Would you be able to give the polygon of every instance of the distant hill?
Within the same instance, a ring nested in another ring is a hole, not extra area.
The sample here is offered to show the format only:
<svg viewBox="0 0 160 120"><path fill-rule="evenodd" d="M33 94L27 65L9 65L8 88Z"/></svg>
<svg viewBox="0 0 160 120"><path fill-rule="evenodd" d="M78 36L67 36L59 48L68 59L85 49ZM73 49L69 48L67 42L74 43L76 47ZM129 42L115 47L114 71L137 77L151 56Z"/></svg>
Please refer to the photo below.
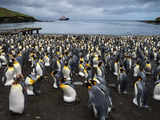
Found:
<svg viewBox="0 0 160 120"><path fill-rule="evenodd" d="M9 10L5 8L0 8L0 23L12 23L27 22L31 22L38 21L38 20L31 16L26 15L21 13Z"/></svg>
<svg viewBox="0 0 160 120"><path fill-rule="evenodd" d="M160 21L160 17L158 17L154 20L159 21Z"/></svg>
<svg viewBox="0 0 160 120"><path fill-rule="evenodd" d="M139 22L143 22L153 24L160 24L160 17L158 17L154 20L143 20Z"/></svg>

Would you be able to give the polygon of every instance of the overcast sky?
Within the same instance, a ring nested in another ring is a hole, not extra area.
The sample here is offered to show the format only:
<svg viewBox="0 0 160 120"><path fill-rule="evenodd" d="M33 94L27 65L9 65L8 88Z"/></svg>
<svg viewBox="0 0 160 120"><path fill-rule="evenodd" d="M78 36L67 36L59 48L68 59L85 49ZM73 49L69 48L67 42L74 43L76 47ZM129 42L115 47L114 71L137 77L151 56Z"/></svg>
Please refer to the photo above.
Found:
<svg viewBox="0 0 160 120"><path fill-rule="evenodd" d="M29 15L34 16L37 18L45 18L54 19L64 15L73 19L98 19L96 18L105 19L113 19L118 20L116 19L127 20L136 20L149 19L153 19L159 16L160 16L160 0L0 0L0 7L4 7L13 10L21 12Z"/></svg>

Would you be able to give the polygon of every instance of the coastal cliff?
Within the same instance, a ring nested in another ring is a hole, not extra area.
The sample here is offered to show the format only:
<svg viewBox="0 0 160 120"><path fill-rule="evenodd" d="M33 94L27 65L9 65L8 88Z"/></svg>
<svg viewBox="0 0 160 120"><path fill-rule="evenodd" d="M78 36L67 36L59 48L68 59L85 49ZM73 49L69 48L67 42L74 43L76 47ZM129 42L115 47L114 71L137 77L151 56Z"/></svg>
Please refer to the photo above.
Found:
<svg viewBox="0 0 160 120"><path fill-rule="evenodd" d="M21 13L9 10L5 8L0 8L0 23L12 23L27 22L33 22L38 21L38 20L31 16L26 15Z"/></svg>

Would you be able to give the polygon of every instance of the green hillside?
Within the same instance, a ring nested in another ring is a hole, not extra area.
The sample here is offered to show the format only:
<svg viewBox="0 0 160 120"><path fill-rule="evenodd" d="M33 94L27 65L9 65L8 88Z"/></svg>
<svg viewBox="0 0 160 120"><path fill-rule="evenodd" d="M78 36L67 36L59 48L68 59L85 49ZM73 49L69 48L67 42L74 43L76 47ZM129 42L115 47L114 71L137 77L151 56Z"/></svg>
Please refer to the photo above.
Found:
<svg viewBox="0 0 160 120"><path fill-rule="evenodd" d="M32 22L37 21L34 17L30 16L17 12L9 10L5 8L0 8L0 23L8 23L23 22Z"/></svg>
<svg viewBox="0 0 160 120"><path fill-rule="evenodd" d="M158 17L157 16L156 21L160 21L160 17Z"/></svg>

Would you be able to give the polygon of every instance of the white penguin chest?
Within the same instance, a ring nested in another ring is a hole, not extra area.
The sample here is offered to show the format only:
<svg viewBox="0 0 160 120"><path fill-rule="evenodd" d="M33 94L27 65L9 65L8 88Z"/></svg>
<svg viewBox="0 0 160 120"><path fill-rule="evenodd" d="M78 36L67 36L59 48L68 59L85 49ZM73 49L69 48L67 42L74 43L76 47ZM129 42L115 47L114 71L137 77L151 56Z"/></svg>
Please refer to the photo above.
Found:
<svg viewBox="0 0 160 120"><path fill-rule="evenodd" d="M14 72L15 74L14 68L9 68L6 73L5 75L6 75L7 80L10 80L14 78Z"/></svg>
<svg viewBox="0 0 160 120"><path fill-rule="evenodd" d="M39 64L36 65L36 69L37 75L38 75L42 76L43 74L42 68L41 68Z"/></svg>
<svg viewBox="0 0 160 120"><path fill-rule="evenodd" d="M21 85L19 84L15 85L12 85L10 90L9 99L9 110L17 113L23 113L24 107L24 98L23 89Z"/></svg>
<svg viewBox="0 0 160 120"><path fill-rule="evenodd" d="M19 63L15 63L17 64L14 64L14 68L16 73L19 74L21 74L22 73L20 64Z"/></svg>
<svg viewBox="0 0 160 120"><path fill-rule="evenodd" d="M71 102L75 101L76 97L76 91L71 87L69 86L63 89L64 95L63 97L65 102Z"/></svg>

